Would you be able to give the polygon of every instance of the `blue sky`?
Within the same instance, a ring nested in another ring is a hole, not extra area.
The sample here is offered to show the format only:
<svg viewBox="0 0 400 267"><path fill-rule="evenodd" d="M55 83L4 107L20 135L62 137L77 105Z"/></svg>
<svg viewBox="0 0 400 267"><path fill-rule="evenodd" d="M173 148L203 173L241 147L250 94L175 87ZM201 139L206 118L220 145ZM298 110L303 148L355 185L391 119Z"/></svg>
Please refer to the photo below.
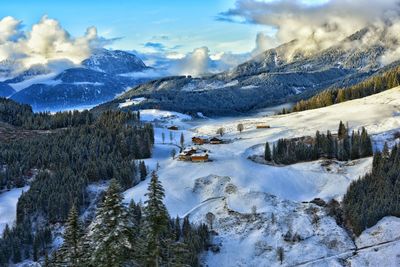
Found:
<svg viewBox="0 0 400 267"><path fill-rule="evenodd" d="M102 47L134 51L150 66L167 70L171 73L183 73L190 74L212 72L217 72L232 68L258 54L281 43L297 39L309 40L313 32L321 33L325 43L334 43L336 39L348 36L349 28L345 22L345 34L339 35L335 32L325 32L326 26L333 21L332 27L336 25L337 13L342 14L342 6L347 5L347 0L170 0L68 0L0 0L0 61L4 59L14 59L23 70L35 64L49 64L53 62L70 62L78 64L92 53L94 48ZM338 5L320 5L327 2ZM333 14L327 16L332 6Z"/></svg>
<svg viewBox="0 0 400 267"><path fill-rule="evenodd" d="M185 53L201 46L208 46L213 53L230 51L237 53L247 52L254 48L254 42L256 34L261 31L269 33L270 29L264 26L245 24L234 24L227 22L216 21L216 15L234 6L235 0L193 0L189 1L177 0L117 0L113 1L93 0L71 0L67 1L41 0L23 0L1 1L0 17L12 16L22 21L27 29L33 24L38 22L43 15L47 15L51 18L57 19L66 30L74 36L81 36L89 26L96 26L100 35L108 38L121 37L123 38L113 44L113 48L132 50L144 50L143 45L148 42L164 44L166 48Z"/></svg>

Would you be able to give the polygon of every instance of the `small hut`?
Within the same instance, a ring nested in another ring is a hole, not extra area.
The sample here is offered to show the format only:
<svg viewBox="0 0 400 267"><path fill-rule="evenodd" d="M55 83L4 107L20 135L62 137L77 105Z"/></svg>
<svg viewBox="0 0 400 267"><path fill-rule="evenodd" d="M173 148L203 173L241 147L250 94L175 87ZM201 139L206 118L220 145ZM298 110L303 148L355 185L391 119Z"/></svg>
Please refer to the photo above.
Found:
<svg viewBox="0 0 400 267"><path fill-rule="evenodd" d="M210 144L221 144L224 142L222 140L216 137L215 137L211 139L210 140Z"/></svg>
<svg viewBox="0 0 400 267"><path fill-rule="evenodd" d="M168 127L168 130L177 131L179 128L177 126L173 125L173 126Z"/></svg>
<svg viewBox="0 0 400 267"><path fill-rule="evenodd" d="M257 125L256 128L259 129L268 129L271 127L268 125Z"/></svg>
<svg viewBox="0 0 400 267"><path fill-rule="evenodd" d="M198 137L193 137L192 140L193 144L200 145L202 145L206 143L208 141L204 138Z"/></svg>

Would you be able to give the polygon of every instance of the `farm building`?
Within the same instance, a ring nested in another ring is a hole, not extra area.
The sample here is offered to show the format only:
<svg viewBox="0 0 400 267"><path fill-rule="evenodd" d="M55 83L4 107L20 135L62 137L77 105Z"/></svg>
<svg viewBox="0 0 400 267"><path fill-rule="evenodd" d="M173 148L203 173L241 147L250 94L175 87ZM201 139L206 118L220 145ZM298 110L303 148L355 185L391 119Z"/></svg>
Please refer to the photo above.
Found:
<svg viewBox="0 0 400 267"><path fill-rule="evenodd" d="M207 153L203 154L195 154L191 156L191 161L194 162L206 162L210 159L209 158Z"/></svg>
<svg viewBox="0 0 400 267"><path fill-rule="evenodd" d="M256 128L259 129L268 129L271 127L268 125L257 125Z"/></svg>
<svg viewBox="0 0 400 267"><path fill-rule="evenodd" d="M202 162L207 162L209 159L208 155L208 151L203 149L195 148L190 148L186 149L180 153L178 159L182 161Z"/></svg>
<svg viewBox="0 0 400 267"><path fill-rule="evenodd" d="M192 160L191 159L191 156L197 152L197 149L195 148L188 148L184 150L179 154L179 160L188 161Z"/></svg>
<svg viewBox="0 0 400 267"><path fill-rule="evenodd" d="M198 137L193 137L192 140L193 144L200 145L202 145L209 142L208 141L206 138Z"/></svg>
<svg viewBox="0 0 400 267"><path fill-rule="evenodd" d="M224 141L216 137L213 137L215 138L210 139L210 144L222 144L223 142Z"/></svg>

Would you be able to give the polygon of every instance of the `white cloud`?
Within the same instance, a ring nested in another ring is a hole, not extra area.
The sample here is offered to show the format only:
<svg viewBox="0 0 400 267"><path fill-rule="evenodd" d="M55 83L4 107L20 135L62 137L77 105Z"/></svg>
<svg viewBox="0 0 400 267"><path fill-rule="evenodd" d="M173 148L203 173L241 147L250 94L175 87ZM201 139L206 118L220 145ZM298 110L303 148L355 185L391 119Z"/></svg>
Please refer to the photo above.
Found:
<svg viewBox="0 0 400 267"><path fill-rule="evenodd" d="M275 38L278 43L285 43L294 40L299 40L295 49L310 53L331 47L357 31L365 27L371 27L371 33L362 40L358 45L369 44L378 44L383 41L389 45L390 53L382 59L386 63L400 58L400 52L396 52L400 41L399 29L400 21L400 0L328 0L322 3L316 4L307 3L303 0L236 0L235 7L221 14L221 18L232 21L238 21L269 26L277 30ZM258 35L257 47L261 48L272 41L264 35Z"/></svg>
<svg viewBox="0 0 400 267"><path fill-rule="evenodd" d="M264 34L260 32L259 32L256 37L256 46L254 50L252 51L252 55L255 56L267 50L276 47L278 44L278 40L277 42L276 38Z"/></svg>
<svg viewBox="0 0 400 267"><path fill-rule="evenodd" d="M17 36L19 32L19 28L21 24L21 21L19 21L12 17L8 16L0 20L0 44L2 44L17 37Z"/></svg>
<svg viewBox="0 0 400 267"><path fill-rule="evenodd" d="M193 52L189 53L183 58L177 61L177 63L175 67L178 74L187 75L199 76L203 74L207 73L209 64L210 64L210 60L209 49L206 47L203 47L195 49L194 48Z"/></svg>
<svg viewBox="0 0 400 267"><path fill-rule="evenodd" d="M65 64L69 65L74 64L80 64L82 61L90 56L93 49L102 47L107 44L109 44L109 40L107 40L98 36L96 28L92 27L88 28L86 32L83 36L74 38L64 29L63 29L58 21L44 16L38 23L34 24L29 31L23 31L21 27L21 21L11 17L6 17L0 20L0 61L5 60L13 61L22 70L38 64L54 66L59 66Z"/></svg>

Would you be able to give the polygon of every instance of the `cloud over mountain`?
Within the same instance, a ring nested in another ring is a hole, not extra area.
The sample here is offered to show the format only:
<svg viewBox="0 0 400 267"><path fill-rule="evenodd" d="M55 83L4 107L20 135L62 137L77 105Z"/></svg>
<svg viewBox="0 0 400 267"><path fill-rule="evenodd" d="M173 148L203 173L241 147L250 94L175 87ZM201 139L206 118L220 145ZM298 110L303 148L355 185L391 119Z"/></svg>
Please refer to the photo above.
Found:
<svg viewBox="0 0 400 267"><path fill-rule="evenodd" d="M391 45L387 56L382 57L382 62L387 63L395 57L399 59L400 53L397 48L400 41L400 35L398 35L400 24L400 0L374 0L370 1L360 0L329 0L318 4L314 4L301 0L274 0L270 1L252 0L237 0L234 8L220 14L220 19L245 23L265 25L276 29L276 33L275 40L280 43L285 43L294 40L298 40L297 49L310 53L328 48L336 44L357 31L366 27L371 29L370 34L364 37L357 45L366 45L377 44L385 42L385 45Z"/></svg>
<svg viewBox="0 0 400 267"><path fill-rule="evenodd" d="M7 16L0 20L0 61L7 60L12 62L18 69L22 70L38 64L55 66L67 64L79 64L83 60L90 56L93 49L99 48L108 44L112 41L98 36L96 27L89 27L84 35L79 37L73 37L64 29L63 29L58 21L45 16L29 30L25 32L22 26L22 22L12 17Z"/></svg>

